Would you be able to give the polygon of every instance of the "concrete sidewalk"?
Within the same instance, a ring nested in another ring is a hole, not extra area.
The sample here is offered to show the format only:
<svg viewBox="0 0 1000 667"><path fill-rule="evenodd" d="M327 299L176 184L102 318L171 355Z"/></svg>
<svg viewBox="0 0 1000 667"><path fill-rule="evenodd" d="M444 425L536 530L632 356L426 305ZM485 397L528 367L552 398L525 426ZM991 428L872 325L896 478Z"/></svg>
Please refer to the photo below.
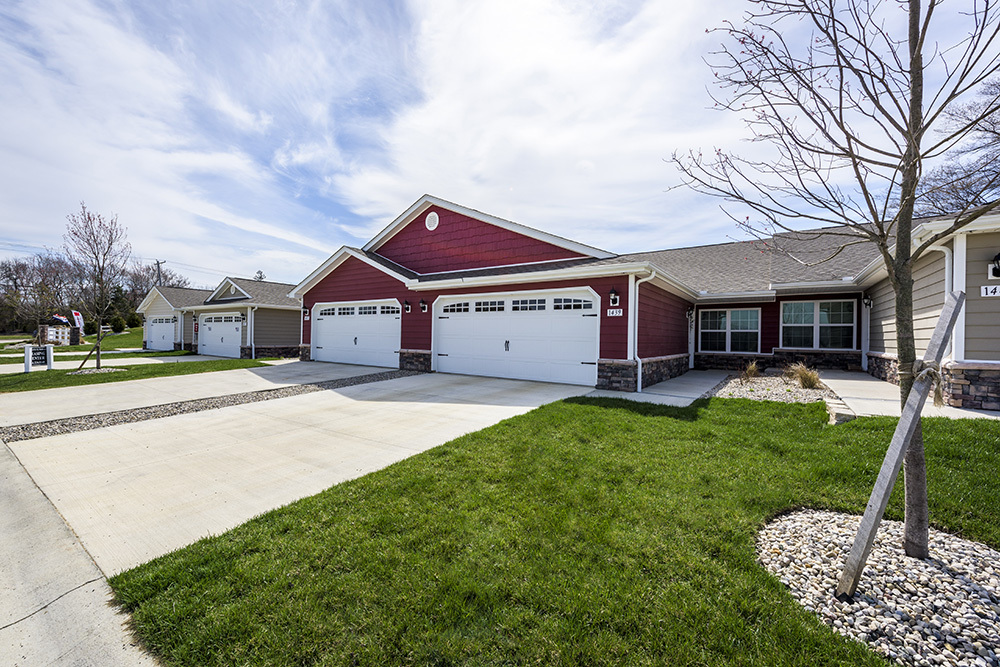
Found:
<svg viewBox="0 0 1000 667"><path fill-rule="evenodd" d="M144 364L177 363L217 360L222 358L199 355L164 356L126 356L120 355L106 356L102 353L102 366L115 367ZM68 361L61 361L58 356L54 358L53 370L75 370L80 367L82 360ZM15 374L24 372L23 362L16 364L0 364L0 374ZM92 357L82 367L87 368L96 368L96 360Z"/></svg>
<svg viewBox="0 0 1000 667"><path fill-rule="evenodd" d="M137 647L125 625L129 618L109 606L111 592L101 572L69 528L7 447L0 443L0 533L0 633L0 665L100 665L128 667L158 664L156 660Z"/></svg>
<svg viewBox="0 0 1000 667"><path fill-rule="evenodd" d="M833 370L821 370L820 374L821 380L842 399L849 409L859 416L887 416L900 417L901 411L898 386L878 379L865 373ZM965 409L947 406L936 408L930 398L924 405L921 414L927 417L974 418L1000 419L1000 413L992 411Z"/></svg>
<svg viewBox="0 0 1000 667"><path fill-rule="evenodd" d="M619 398L636 401L679 407L685 407L689 405L730 375L730 371L717 370L703 371L692 370L682 375L644 388L642 392L626 392L603 390L596 390L585 395L594 398Z"/></svg>
<svg viewBox="0 0 1000 667"><path fill-rule="evenodd" d="M0 394L0 427L66 418L260 390L270 389L299 384L320 382L381 372L392 369L330 363L292 361L263 367L178 376L59 388L27 392Z"/></svg>

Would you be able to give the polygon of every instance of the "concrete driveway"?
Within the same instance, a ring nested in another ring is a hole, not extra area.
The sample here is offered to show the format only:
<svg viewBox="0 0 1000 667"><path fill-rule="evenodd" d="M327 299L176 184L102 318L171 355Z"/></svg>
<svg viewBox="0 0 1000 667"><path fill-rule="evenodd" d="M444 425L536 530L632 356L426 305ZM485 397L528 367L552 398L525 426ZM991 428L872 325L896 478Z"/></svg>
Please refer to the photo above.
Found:
<svg viewBox="0 0 1000 667"><path fill-rule="evenodd" d="M70 526L103 573L109 576L213 534L218 534L257 515L387 465L545 403L592 391L586 387L440 374L427 374L255 403L13 443L7 445Z"/></svg>

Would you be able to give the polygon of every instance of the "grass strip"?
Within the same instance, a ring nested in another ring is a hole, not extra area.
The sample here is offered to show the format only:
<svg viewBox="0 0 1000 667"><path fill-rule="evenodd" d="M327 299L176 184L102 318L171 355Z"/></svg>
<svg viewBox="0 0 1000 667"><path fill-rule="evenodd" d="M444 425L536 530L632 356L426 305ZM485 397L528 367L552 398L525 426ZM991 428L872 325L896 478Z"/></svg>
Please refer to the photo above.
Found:
<svg viewBox="0 0 1000 667"><path fill-rule="evenodd" d="M146 351L144 352L135 352L106 354L102 354L102 362L110 362L109 365L124 359L140 358L145 357L164 357L187 356L193 353L186 351L172 351L166 352ZM9 364L23 364L24 360L23 351L16 355L0 355L0 365ZM60 355L54 356L54 361L82 361L89 357L85 354L74 354L72 355ZM91 361L95 360L96 354L89 355Z"/></svg>
<svg viewBox="0 0 1000 667"><path fill-rule="evenodd" d="M150 378L185 375L243 368L255 368L267 365L258 360L238 359L219 359L221 360L147 364L141 364L117 367L123 369L119 372L73 375L74 370L35 371L28 373L4 374L0 376L0 393L31 391L54 388L108 383Z"/></svg>
<svg viewBox="0 0 1000 667"><path fill-rule="evenodd" d="M735 399L710 399L682 409L611 399L568 399L509 420L254 519L222 535L209 538L112 578L110 582L145 645L170 665L514 665L887 665L864 645L840 637L794 601L781 584L756 563L755 536L765 521L792 508L811 507L861 513L897 420L869 417L836 427L827 426L824 405L779 404ZM1000 448L1000 424L991 421L926 419L925 428L932 521L937 527L1000 547L1000 501L995 493L995 470ZM902 519L902 487L898 484L887 517Z"/></svg>

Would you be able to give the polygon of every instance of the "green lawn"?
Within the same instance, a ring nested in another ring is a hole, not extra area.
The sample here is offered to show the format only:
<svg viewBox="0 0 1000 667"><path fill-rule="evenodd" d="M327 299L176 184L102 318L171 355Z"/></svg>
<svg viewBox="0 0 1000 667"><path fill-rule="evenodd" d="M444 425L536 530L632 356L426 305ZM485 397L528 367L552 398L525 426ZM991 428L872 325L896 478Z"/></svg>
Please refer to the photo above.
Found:
<svg viewBox="0 0 1000 667"><path fill-rule="evenodd" d="M143 348L143 327L131 328L120 334L107 334L102 344L102 350L112 350L132 348ZM59 352L76 351L89 351L96 341L96 336L84 336L84 344L72 346L59 346L54 349ZM10 340L9 342L30 339L29 335ZM0 339L0 342L8 342ZM12 352L8 350L6 354Z"/></svg>
<svg viewBox="0 0 1000 667"><path fill-rule="evenodd" d="M28 373L4 374L0 375L0 393L38 390L59 387L98 384L156 377L184 375L242 368L261 367L267 365L258 360L234 359L222 359L218 360L170 363L142 364L120 367L126 369L122 372L76 375L69 375L72 370L35 371Z"/></svg>
<svg viewBox="0 0 1000 667"><path fill-rule="evenodd" d="M623 665L886 665L864 646L840 637L795 603L780 583L755 563L754 536L766 520L792 508L811 507L861 513L895 424L892 418L865 418L837 427L826 426L823 406L712 399L683 410L616 400L572 399L535 410L257 518L221 536L212 537L110 579L118 600L131 613L140 638L169 665ZM925 425L932 520L939 527L1000 547L1000 502L995 492L1000 423L977 420L928 420ZM901 493L897 490L887 515L901 519Z"/></svg>

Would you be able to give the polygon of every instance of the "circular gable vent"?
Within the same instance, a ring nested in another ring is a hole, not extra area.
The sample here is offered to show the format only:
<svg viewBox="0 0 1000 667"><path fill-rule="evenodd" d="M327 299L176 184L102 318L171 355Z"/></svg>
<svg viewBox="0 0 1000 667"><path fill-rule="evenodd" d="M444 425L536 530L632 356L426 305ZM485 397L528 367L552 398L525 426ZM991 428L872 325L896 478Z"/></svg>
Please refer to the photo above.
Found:
<svg viewBox="0 0 1000 667"><path fill-rule="evenodd" d="M430 212L425 219L425 225L427 229L431 231L435 230L438 226L439 222L439 215L435 212Z"/></svg>

